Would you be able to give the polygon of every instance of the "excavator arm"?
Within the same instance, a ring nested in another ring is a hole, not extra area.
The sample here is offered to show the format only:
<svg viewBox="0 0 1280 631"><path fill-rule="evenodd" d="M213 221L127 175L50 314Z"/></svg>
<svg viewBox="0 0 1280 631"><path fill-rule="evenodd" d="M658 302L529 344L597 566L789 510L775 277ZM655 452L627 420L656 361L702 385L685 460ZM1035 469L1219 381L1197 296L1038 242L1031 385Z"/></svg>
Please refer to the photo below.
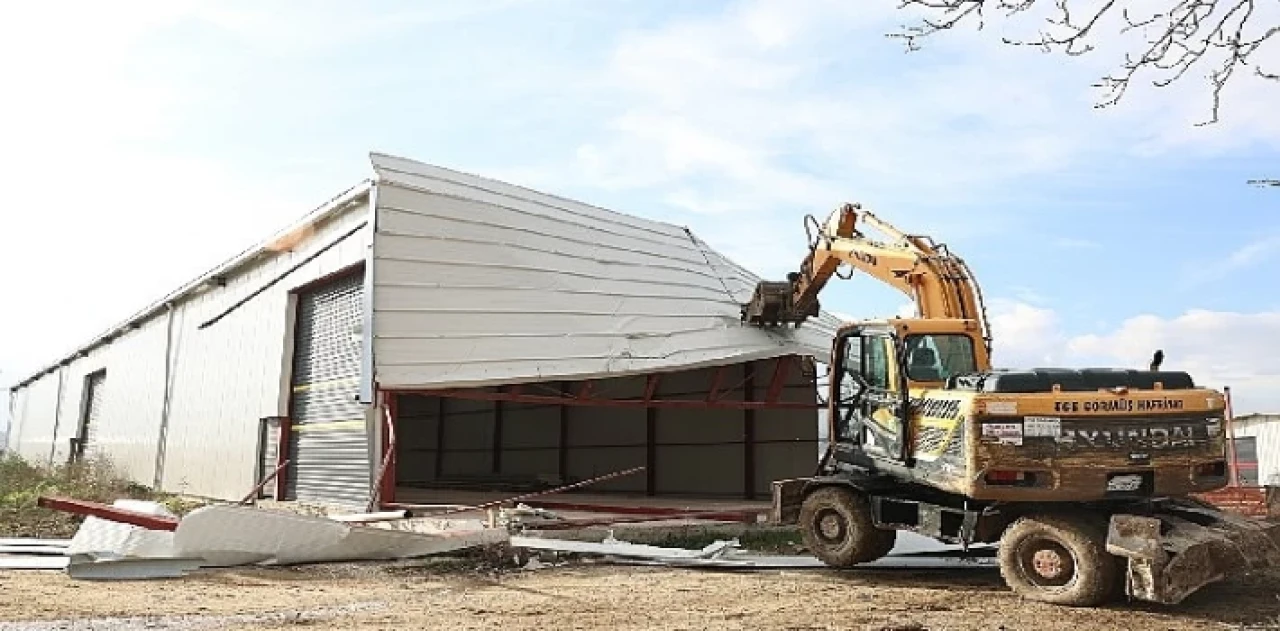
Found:
<svg viewBox="0 0 1280 631"><path fill-rule="evenodd" d="M836 210L822 226L811 216L807 218L809 231L810 250L798 272L789 273L787 282L765 281L758 284L752 300L742 308L742 321L759 326L787 324L799 325L819 312L818 294L845 264L899 290L915 301L919 317L974 320L978 322L989 350L991 338L980 290L967 264L928 237L906 234L855 204L847 204ZM872 227L884 235L884 240L873 240L858 229L860 224Z"/></svg>

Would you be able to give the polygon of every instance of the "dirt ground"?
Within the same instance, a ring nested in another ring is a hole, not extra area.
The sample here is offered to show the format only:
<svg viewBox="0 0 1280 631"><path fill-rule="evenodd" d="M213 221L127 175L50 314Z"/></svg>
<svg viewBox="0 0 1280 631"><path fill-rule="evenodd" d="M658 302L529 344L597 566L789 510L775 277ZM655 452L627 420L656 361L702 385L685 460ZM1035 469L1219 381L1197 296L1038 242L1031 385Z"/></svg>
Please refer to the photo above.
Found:
<svg viewBox="0 0 1280 631"><path fill-rule="evenodd" d="M1126 603L1100 609L1073 609L1022 602L1007 591L994 569L832 571L827 569L747 572L583 564L497 574L406 564L393 566L372 564L218 571L175 580L102 583L70 580L62 572L0 572L0 629L295 629L497 629L862 629L904 631L955 629L1072 629L1120 629L1127 631L1191 629L1280 629L1280 574L1270 573L1209 587L1175 608Z"/></svg>

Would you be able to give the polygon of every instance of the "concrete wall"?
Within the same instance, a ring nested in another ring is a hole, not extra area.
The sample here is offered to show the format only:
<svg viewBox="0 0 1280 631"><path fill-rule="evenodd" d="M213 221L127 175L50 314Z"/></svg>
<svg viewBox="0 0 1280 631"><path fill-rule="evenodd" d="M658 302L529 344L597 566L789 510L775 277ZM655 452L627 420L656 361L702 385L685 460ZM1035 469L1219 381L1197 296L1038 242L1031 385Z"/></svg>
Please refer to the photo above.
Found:
<svg viewBox="0 0 1280 631"><path fill-rule="evenodd" d="M103 368L107 371L104 405L91 452L96 448L119 466L135 481L169 490L226 499L241 497L254 483L260 417L285 414L293 301L291 289L364 261L370 240L367 226L203 331L197 327L287 270L291 266L368 218L368 205L362 203L321 222L289 251L265 254L225 277L225 286L211 285L178 300L171 311L162 311L121 336L14 392L16 401L14 450L37 462L66 462L70 439L78 429L86 375ZM166 376L169 383L166 427Z"/></svg>
<svg viewBox="0 0 1280 631"><path fill-rule="evenodd" d="M489 478L560 479L561 425L564 421L565 480L575 481L647 464L649 410L642 408L569 406L505 402L501 403L402 395L398 412L397 480L403 485L429 486L439 478ZM655 494L743 497L746 470L745 421L754 416L754 487L758 497L767 497L772 480L811 473L818 457L816 412L811 410L738 410L707 408L654 408L655 474ZM662 374L657 397L705 402L716 373L712 368ZM593 389L597 396L622 399L643 397L646 381L642 376L594 381ZM723 401L743 400L745 364L732 364L724 372L719 390ZM795 402L813 402L815 393L794 361L782 399ZM647 471L593 485L592 492L646 492ZM763 401L773 370L774 360L755 361L754 398ZM530 394L557 394L563 386L552 383L526 385L523 391ZM494 447L499 415L501 424L496 455ZM441 404L444 411L443 444L440 435ZM579 393L579 383L568 383L569 392Z"/></svg>

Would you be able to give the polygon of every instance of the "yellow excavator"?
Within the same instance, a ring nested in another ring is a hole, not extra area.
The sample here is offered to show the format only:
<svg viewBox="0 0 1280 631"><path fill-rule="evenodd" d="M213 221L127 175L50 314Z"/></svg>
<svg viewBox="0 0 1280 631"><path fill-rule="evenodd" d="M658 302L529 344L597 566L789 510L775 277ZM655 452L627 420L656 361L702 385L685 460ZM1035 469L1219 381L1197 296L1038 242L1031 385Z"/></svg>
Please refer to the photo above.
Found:
<svg viewBox="0 0 1280 631"><path fill-rule="evenodd" d="M819 313L818 295L833 277L860 271L913 297L920 317L844 322L835 336L829 362L828 422L830 442L814 476L774 482L774 521L798 524L806 547L828 566L849 567L878 559L893 550L900 529L969 548L975 544L994 544L1002 576L1010 589L1028 599L1070 606L1095 606L1122 596L1173 605L1205 585L1251 569L1280 566L1280 525L1225 512L1192 497L1228 485L1223 394L1195 384L1188 372L1160 369L1164 354L1157 350L1147 369L1105 368L994 369L991 364L992 337L979 286L964 261L930 238L903 233L857 205L846 204L822 223L808 216L809 253L787 281L759 283L750 302L742 306L743 322L760 327L798 326ZM864 234L863 226L883 233L879 241Z"/></svg>

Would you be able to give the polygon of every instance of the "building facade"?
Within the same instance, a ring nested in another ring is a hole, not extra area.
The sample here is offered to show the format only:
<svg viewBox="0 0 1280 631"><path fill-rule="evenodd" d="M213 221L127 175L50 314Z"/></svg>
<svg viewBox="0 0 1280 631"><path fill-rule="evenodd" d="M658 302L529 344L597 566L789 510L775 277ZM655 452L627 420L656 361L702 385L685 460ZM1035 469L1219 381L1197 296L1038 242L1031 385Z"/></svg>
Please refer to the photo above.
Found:
<svg viewBox="0 0 1280 631"><path fill-rule="evenodd" d="M362 506L374 493L385 503L408 490L514 481L569 482L632 466L645 466L645 474L617 479L596 489L664 495L754 497L766 492L772 480L811 472L818 454L814 357L825 357L837 322L826 314L797 329L766 331L741 325L737 313L757 279L684 229L401 158L373 153L373 175L283 231L160 300L11 388L10 449L33 461L54 463L104 454L134 480L160 489L222 499L238 499L263 476L284 465L268 496Z"/></svg>

